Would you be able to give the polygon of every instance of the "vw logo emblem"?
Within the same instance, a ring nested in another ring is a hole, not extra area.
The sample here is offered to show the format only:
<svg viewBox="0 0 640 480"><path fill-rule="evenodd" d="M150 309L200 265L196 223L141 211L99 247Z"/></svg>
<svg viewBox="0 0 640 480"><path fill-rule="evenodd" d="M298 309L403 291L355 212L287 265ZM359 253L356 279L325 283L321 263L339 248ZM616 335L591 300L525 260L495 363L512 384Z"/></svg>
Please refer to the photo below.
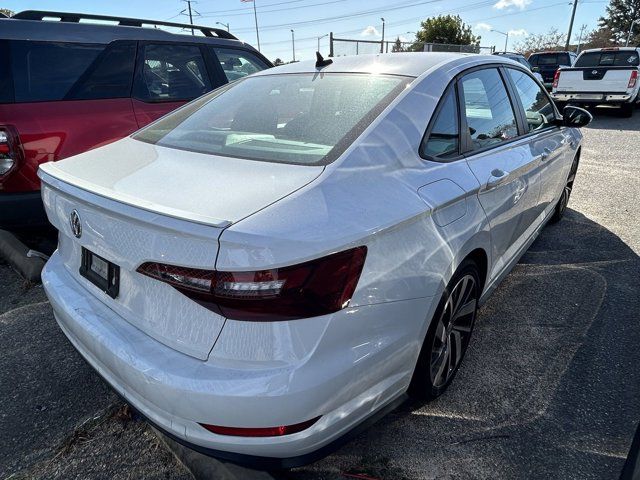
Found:
<svg viewBox="0 0 640 480"><path fill-rule="evenodd" d="M598 70L592 70L592 74L594 75L598 74Z"/></svg>
<svg viewBox="0 0 640 480"><path fill-rule="evenodd" d="M82 234L82 229L81 220L77 210L74 209L71 213L70 216L70 223L71 229L73 233L76 238L80 238Z"/></svg>

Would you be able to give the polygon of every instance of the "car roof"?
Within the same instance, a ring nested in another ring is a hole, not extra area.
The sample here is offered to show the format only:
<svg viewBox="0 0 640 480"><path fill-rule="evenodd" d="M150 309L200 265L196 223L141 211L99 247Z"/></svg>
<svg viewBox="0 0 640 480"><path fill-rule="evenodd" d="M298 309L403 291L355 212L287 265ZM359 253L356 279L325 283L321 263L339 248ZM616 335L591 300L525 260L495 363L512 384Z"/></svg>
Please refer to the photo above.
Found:
<svg viewBox="0 0 640 480"><path fill-rule="evenodd" d="M224 46L239 46L250 49L255 50L252 46L234 38L225 38L209 36L178 34L159 28L110 24L90 23L71 21L57 21L24 19L11 17L7 18L0 17L0 39L9 40L20 40L89 43L107 44L115 40L148 40L214 44ZM16 16L32 13L30 12L22 12ZM141 23L148 24L153 23L153 21L145 21ZM88 16L88 18L97 18L101 16ZM214 31L218 29L210 29Z"/></svg>
<svg viewBox="0 0 640 480"><path fill-rule="evenodd" d="M640 50L640 47L603 47L605 48L586 49L581 52L581 54L585 53L598 52L604 52L627 51L636 51Z"/></svg>
<svg viewBox="0 0 640 480"><path fill-rule="evenodd" d="M321 72L360 73L376 73L417 77L436 65L452 62L462 59L467 59L471 57L484 57L495 62L501 57L484 56L473 54L441 52L400 52L396 53L376 54L366 54L353 56L335 57L330 60L334 61L327 66L321 68ZM315 65L315 61L301 61L280 66L253 74L254 76L290 73L315 73L320 70Z"/></svg>

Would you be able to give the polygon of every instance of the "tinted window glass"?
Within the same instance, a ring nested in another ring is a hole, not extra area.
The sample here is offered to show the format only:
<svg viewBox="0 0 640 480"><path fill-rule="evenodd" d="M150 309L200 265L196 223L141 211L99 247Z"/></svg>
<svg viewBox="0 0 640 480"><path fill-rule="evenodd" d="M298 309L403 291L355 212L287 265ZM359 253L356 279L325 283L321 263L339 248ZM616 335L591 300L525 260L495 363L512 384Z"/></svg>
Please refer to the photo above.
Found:
<svg viewBox="0 0 640 480"><path fill-rule="evenodd" d="M311 74L271 75L249 77L230 84L152 124L133 137L136 139L174 148L239 158L306 165L326 164L335 159L401 90L409 80L399 76L336 74Z"/></svg>
<svg viewBox="0 0 640 480"><path fill-rule="evenodd" d="M431 129L429 136L422 146L422 154L428 156L443 158L451 157L458 154L458 149L459 139L457 101L455 94L455 89L449 88L442 102L443 102Z"/></svg>
<svg viewBox="0 0 640 480"><path fill-rule="evenodd" d="M582 54L577 60L574 67L587 67L610 66L639 66L640 64L639 58L636 51L606 51L602 52L590 52Z"/></svg>
<svg viewBox="0 0 640 480"><path fill-rule="evenodd" d="M137 90L137 96L143 100L158 101L170 101L189 100L197 97L211 90L211 85L199 47L186 45L155 45L149 44L142 47L143 62L142 81L142 87Z"/></svg>
<svg viewBox="0 0 640 480"><path fill-rule="evenodd" d="M529 56L528 61L532 66L537 66L538 64L538 55L532 54L534 55Z"/></svg>
<svg viewBox="0 0 640 480"><path fill-rule="evenodd" d="M496 69L485 69L468 74L462 78L461 83L465 104L464 109L468 127L474 149L481 149L516 137L518 133L513 108L508 97L505 85Z"/></svg>
<svg viewBox="0 0 640 480"><path fill-rule="evenodd" d="M136 42L116 42L109 45L106 49L69 92L66 98L73 99L91 99L124 98L129 97L131 92L131 84L133 77L136 49Z"/></svg>
<svg viewBox="0 0 640 480"><path fill-rule="evenodd" d="M545 54L543 55L539 55L537 61L537 65L541 66L548 65L557 65L560 63L559 60L559 55L555 54ZM569 63L568 61L567 64Z"/></svg>
<svg viewBox="0 0 640 480"><path fill-rule="evenodd" d="M88 44L58 43L19 41L11 41L11 63L14 83L15 101L20 102L61 100L65 97L72 87L87 70L105 47L104 45Z"/></svg>
<svg viewBox="0 0 640 480"><path fill-rule="evenodd" d="M511 78L515 85L517 93L525 110L527 121L529 131L539 130L548 127L552 125L555 118L554 108L546 94L531 77L523 72L512 69L507 69Z"/></svg>
<svg viewBox="0 0 640 480"><path fill-rule="evenodd" d="M226 76L228 81L233 81L269 67L256 56L248 52L240 50L211 47L218 59Z"/></svg>

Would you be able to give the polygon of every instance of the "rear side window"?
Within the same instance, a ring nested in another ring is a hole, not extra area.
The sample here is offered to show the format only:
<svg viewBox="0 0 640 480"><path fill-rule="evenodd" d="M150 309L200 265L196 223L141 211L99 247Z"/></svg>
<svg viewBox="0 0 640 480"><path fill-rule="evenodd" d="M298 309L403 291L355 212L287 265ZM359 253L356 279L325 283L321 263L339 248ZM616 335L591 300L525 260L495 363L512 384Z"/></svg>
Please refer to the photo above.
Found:
<svg viewBox="0 0 640 480"><path fill-rule="evenodd" d="M463 77L460 82L464 100L464 111L473 149L478 150L491 146L516 137L518 133L515 115L504 84L498 71L492 68L473 72Z"/></svg>
<svg viewBox="0 0 640 480"><path fill-rule="evenodd" d="M66 95L66 99L86 99L127 98L131 93L131 83L133 78L136 50L136 43L132 41L111 43Z"/></svg>
<svg viewBox="0 0 640 480"><path fill-rule="evenodd" d="M610 66L623 66L632 67L640 65L640 60L636 51L604 51L600 52L590 52L582 54L577 60L574 67L587 67Z"/></svg>
<svg viewBox="0 0 640 480"><path fill-rule="evenodd" d="M453 157L458 155L459 139L459 129L457 101L454 88L449 88L442 101L441 106L436 116L427 138L423 142L421 149L421 153L423 156L440 158L444 159Z"/></svg>
<svg viewBox="0 0 640 480"><path fill-rule="evenodd" d="M64 99L72 88L105 48L105 45L91 44L61 43L20 41L11 41L11 68L13 76L15 102L55 101Z"/></svg>
<svg viewBox="0 0 640 480"><path fill-rule="evenodd" d="M236 49L224 48L210 47L213 51L218 59L228 81L233 81L265 69L269 67L255 55L249 52Z"/></svg>
<svg viewBox="0 0 640 480"><path fill-rule="evenodd" d="M193 99L211 90L211 84L200 48L192 45L158 44L143 45L141 53L143 57L140 83L136 93L136 97L147 101L180 101Z"/></svg>

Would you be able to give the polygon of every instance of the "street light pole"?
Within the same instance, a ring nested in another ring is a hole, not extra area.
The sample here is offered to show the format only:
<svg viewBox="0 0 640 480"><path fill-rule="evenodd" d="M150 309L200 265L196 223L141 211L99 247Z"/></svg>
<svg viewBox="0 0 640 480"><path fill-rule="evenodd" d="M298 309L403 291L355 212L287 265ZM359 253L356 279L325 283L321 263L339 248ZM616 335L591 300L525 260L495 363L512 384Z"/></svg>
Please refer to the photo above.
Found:
<svg viewBox="0 0 640 480"><path fill-rule="evenodd" d="M507 52L508 42L509 33L508 32L504 32L493 29L492 29L489 31L505 35L505 41L504 52Z"/></svg>
<svg viewBox="0 0 640 480"><path fill-rule="evenodd" d="M578 55L580 52L581 44L583 36L583 33L587 26L586 24L583 24L581 28L579 37L578 42L578 44L576 52Z"/></svg>
<svg viewBox="0 0 640 480"><path fill-rule="evenodd" d="M295 42L294 31L295 30L291 29L292 41L292 47L293 61L291 62L295 62Z"/></svg>
<svg viewBox="0 0 640 480"><path fill-rule="evenodd" d="M575 15L578 2L578 0L573 0L573 6L571 18L565 47L565 51L568 51L572 32Z"/></svg>
<svg viewBox="0 0 640 480"><path fill-rule="evenodd" d="M327 34L320 36L317 37L317 50L319 53L320 49L320 40L325 37L329 35Z"/></svg>
<svg viewBox="0 0 640 480"><path fill-rule="evenodd" d="M382 25L382 35L381 44L380 53L384 53L384 44L385 26L385 19L381 17Z"/></svg>
<svg viewBox="0 0 640 480"><path fill-rule="evenodd" d="M634 25L637 23L639 23L639 21L640 20L636 19L634 20L633 20L629 29L625 45L625 47L628 46L629 41L633 30Z"/></svg>
<svg viewBox="0 0 640 480"><path fill-rule="evenodd" d="M222 25L222 26L226 27L227 31L230 32L230 24L226 24L222 22L216 22L217 25Z"/></svg>

